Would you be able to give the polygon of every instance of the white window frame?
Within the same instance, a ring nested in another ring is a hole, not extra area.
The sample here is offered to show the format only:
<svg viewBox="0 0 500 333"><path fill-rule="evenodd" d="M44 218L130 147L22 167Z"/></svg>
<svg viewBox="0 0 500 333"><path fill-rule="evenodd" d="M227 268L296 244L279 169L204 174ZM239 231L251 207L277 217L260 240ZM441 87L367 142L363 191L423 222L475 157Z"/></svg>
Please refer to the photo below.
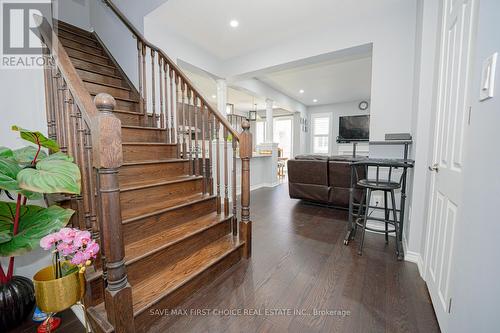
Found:
<svg viewBox="0 0 500 333"><path fill-rule="evenodd" d="M333 124L332 123L332 114L330 113L312 113L310 117L310 150L312 154L325 155L330 155L330 153L332 149L332 128ZM329 130L327 135L314 135L314 119L316 118L328 118ZM318 153L314 151L314 139L316 136L327 137L328 145L328 151L325 153Z"/></svg>

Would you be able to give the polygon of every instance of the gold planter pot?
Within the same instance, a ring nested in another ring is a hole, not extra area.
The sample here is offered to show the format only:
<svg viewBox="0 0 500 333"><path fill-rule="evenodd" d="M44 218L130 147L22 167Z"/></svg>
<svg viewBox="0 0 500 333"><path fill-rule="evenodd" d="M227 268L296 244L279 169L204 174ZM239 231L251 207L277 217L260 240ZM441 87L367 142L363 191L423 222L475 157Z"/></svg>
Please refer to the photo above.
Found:
<svg viewBox="0 0 500 333"><path fill-rule="evenodd" d="M34 275L33 280L37 305L44 313L55 313L63 311L67 309L81 300L85 292L85 279L84 274L77 271L67 276L55 280L54 267L51 265L40 270Z"/></svg>

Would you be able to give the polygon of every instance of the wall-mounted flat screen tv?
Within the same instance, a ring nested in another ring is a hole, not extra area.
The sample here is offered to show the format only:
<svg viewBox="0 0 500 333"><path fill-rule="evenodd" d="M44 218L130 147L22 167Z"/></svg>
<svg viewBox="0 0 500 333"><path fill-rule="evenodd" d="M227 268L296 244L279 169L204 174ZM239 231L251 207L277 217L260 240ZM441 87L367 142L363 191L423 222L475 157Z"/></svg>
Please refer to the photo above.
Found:
<svg viewBox="0 0 500 333"><path fill-rule="evenodd" d="M369 131L370 115L360 115L358 116L345 116L339 117L339 135L337 139L338 142L365 141L369 141Z"/></svg>

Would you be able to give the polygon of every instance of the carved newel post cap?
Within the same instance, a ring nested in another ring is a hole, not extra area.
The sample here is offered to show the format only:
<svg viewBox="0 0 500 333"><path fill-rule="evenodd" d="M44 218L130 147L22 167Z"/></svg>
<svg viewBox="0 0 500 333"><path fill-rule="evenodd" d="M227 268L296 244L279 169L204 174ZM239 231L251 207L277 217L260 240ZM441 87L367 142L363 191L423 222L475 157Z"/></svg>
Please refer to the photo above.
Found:
<svg viewBox="0 0 500 333"><path fill-rule="evenodd" d="M110 94L104 93L100 93L94 97L94 102L98 110L105 111L113 111L116 106L116 102L114 98Z"/></svg>
<svg viewBox="0 0 500 333"><path fill-rule="evenodd" d="M250 128L250 124L248 120L246 120L246 119L242 121L241 125L244 130L248 130Z"/></svg>

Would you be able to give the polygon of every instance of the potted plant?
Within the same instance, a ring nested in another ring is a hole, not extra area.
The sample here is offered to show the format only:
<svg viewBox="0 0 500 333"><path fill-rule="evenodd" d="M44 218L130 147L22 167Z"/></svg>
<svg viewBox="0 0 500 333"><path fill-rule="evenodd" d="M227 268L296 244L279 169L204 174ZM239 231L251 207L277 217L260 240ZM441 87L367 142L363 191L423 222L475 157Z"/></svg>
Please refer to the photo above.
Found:
<svg viewBox="0 0 500 333"><path fill-rule="evenodd" d="M6 271L0 266L0 331L6 331L20 324L31 312L35 303L34 290L31 280L24 277L13 276L15 257L25 254L38 247L41 239L45 236L66 226L75 211L54 205L49 207L28 204L28 200L38 200L43 199L43 194L57 193L80 194L80 170L71 157L61 153L57 143L38 132L26 130L13 125L12 130L20 132L20 137L36 145L13 150L5 147L0 147L0 189L14 202L0 201L0 257L11 257ZM49 155L41 148L48 148L53 154Z"/></svg>
<svg viewBox="0 0 500 333"><path fill-rule="evenodd" d="M81 230L74 228L62 228L60 231L49 234L40 240L40 246L46 250L52 250L53 264L37 272L33 277L37 304L41 310L47 313L54 313L62 311L80 301L84 293L84 276L85 268L90 265L92 260L95 259L99 251L99 246L92 238L90 232Z"/></svg>

